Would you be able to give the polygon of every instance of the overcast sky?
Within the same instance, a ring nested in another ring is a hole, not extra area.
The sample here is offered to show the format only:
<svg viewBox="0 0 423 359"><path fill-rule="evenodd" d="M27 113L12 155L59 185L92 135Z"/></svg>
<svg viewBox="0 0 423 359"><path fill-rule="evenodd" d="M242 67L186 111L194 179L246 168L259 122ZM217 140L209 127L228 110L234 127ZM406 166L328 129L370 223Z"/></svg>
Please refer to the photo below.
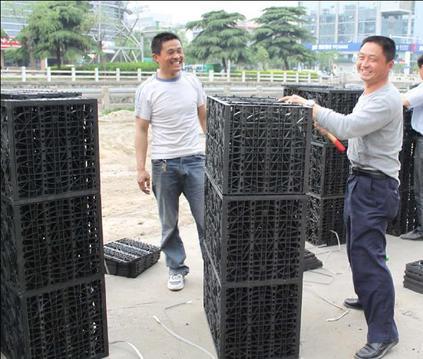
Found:
<svg viewBox="0 0 423 359"><path fill-rule="evenodd" d="M238 12L244 15L247 19L251 19L260 16L263 9L273 6L296 6L298 2L296 1L144 1L137 3L141 5L147 5L152 13L164 15L168 20L170 22L175 24L180 23L185 23L192 20L197 20L201 18L201 15L207 12L217 10L224 10L228 12ZM134 1L130 1L130 6L133 5Z"/></svg>

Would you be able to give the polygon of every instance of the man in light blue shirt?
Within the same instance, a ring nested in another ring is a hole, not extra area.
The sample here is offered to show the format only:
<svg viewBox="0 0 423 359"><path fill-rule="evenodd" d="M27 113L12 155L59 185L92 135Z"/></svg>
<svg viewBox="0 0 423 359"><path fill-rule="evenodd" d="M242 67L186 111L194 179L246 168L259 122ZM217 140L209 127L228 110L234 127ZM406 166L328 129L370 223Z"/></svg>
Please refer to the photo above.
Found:
<svg viewBox="0 0 423 359"><path fill-rule="evenodd" d="M402 98L404 106L409 109L413 109L411 124L412 128L417 132L414 160L414 190L417 213L417 219L416 228L405 234L401 235L401 238L409 240L423 240L423 82L416 87L404 94ZM423 54L418 59L417 63L419 68L419 73L422 80L423 80Z"/></svg>

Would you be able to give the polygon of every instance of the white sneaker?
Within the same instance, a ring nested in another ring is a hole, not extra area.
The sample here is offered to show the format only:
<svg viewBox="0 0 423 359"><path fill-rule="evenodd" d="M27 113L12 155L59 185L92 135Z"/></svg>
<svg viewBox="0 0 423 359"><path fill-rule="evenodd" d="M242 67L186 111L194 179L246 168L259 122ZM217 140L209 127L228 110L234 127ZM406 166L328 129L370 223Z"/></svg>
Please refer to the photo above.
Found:
<svg viewBox="0 0 423 359"><path fill-rule="evenodd" d="M176 291L180 290L184 288L184 277L182 274L178 273L179 274L171 274L169 275L168 284L168 289L172 291Z"/></svg>

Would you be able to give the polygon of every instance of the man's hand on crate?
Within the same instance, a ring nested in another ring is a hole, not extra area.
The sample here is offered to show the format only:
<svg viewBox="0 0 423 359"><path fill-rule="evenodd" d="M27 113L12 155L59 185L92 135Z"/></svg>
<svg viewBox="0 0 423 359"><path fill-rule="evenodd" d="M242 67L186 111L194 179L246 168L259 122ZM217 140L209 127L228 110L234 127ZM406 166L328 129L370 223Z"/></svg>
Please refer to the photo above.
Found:
<svg viewBox="0 0 423 359"><path fill-rule="evenodd" d="M293 95L289 96L285 96L279 99L278 101L282 102L286 102L288 104L295 104L303 106L310 106L312 109L312 116L314 120L316 119L318 110L321 107L313 100L308 100L300 96L296 95Z"/></svg>

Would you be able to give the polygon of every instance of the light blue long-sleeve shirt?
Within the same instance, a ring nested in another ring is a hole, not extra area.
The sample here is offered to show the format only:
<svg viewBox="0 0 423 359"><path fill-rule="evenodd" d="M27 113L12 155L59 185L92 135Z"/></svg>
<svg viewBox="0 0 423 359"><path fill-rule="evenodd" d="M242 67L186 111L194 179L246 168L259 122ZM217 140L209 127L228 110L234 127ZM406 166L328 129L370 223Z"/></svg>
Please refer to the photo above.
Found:
<svg viewBox="0 0 423 359"><path fill-rule="evenodd" d="M326 108L320 108L317 115L317 122L323 127L327 129L340 139L348 139L348 157L352 165L371 170L378 170L399 181L398 177L400 166L398 156L402 146L403 132L403 108L400 93L392 84L388 83L379 89L368 95L361 95L351 114L345 115L338 113Z"/></svg>
<svg viewBox="0 0 423 359"><path fill-rule="evenodd" d="M404 95L410 104L409 109L413 109L413 112L411 121L411 125L413 129L423 135L423 82L421 84L414 88L409 91Z"/></svg>

